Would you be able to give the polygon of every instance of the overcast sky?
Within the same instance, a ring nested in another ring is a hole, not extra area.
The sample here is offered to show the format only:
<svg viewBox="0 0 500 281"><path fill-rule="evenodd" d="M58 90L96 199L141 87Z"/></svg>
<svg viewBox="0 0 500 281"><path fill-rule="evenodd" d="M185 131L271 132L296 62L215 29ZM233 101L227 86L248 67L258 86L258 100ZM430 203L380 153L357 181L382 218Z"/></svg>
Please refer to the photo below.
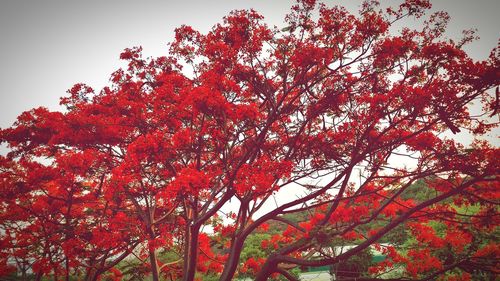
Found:
<svg viewBox="0 0 500 281"><path fill-rule="evenodd" d="M173 39L173 29L183 24L190 25L199 30L205 32L231 10L253 8L262 14L270 25L283 26L283 17L293 1L236 0L196 1L128 1L120 0L104 1L32 0L0 0L0 107L0 129L10 126L21 112L37 106L44 106L57 110L59 99L74 83L83 82L98 90L107 84L110 74L121 65L118 57L123 48L142 45L146 56L158 56L167 54L167 43ZM452 38L458 38L462 29L477 28L481 39L466 48L475 59L484 59L500 38L498 13L500 9L500 0L471 1L467 0L435 0L433 10L447 10L452 18L448 35ZM347 6L351 11L355 10L361 1L339 0L326 2L330 5L334 3Z"/></svg>

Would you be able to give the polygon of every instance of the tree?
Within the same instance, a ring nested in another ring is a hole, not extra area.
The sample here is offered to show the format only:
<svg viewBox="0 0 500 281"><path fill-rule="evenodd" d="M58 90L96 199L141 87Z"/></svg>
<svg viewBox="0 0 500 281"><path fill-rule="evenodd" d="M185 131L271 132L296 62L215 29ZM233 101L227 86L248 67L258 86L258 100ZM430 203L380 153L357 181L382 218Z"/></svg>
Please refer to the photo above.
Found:
<svg viewBox="0 0 500 281"><path fill-rule="evenodd" d="M396 34L387 30L407 17L422 17L431 4L425 0L407 0L398 7L381 10L375 1L364 2L357 17L339 6L329 7L311 0L302 0L292 7L283 30L269 28L255 11L234 11L205 35L185 25L177 29L168 57L142 58L141 48L127 49L119 56L129 64L111 75L111 85L98 92L83 84L76 84L60 102L67 110L55 113L41 107L22 114L11 128L1 130L0 138L12 151L1 159L1 260L5 268L20 260L40 276L77 276L92 281L106 271L113 270L112 278L121 278L114 265L132 253L149 269L154 281L179 275L186 281L204 274L217 274L220 280L233 280L240 268L252 268L256 281L280 276L296 281L288 269L303 266L313 267L339 264L357 255L405 223L424 235L433 235L427 224L434 219L447 225L447 235L458 241L473 239L475 233L464 229L492 230L498 225L498 193L499 149L478 138L498 125L468 111L473 102L482 104L483 116L497 113L498 100L488 93L500 83L498 49L486 61L473 61L461 48L475 37L468 31L459 43L442 39L448 16L443 12L432 15L421 30L405 28ZM465 252L460 242L445 244L461 252L450 261L440 259L439 250L446 245L433 242L434 237L420 237L430 248L403 252L387 248L389 258L378 268L386 268L394 261L405 268L400 278L433 278L459 270L461 265L498 256L498 243L469 247ZM273 220L288 226L268 242L271 247L267 258L240 260L247 238ZM257 217L256 213L276 195L301 187L302 194ZM429 178L429 197L419 201L401 196L416 181ZM448 130L454 133L467 131L478 137L469 148L441 134ZM356 246L340 255L322 250L334 240L357 241ZM178 253L182 261L164 264L157 256L160 248ZM475 204L477 212L464 214L449 206L449 199L461 206ZM218 220L228 202L238 202L237 210ZM306 220L292 221L288 216L306 212ZM399 166L394 156L406 158L413 165ZM202 228L213 224L215 233L209 236ZM19 249L28 243L35 248L25 251ZM456 219L465 215L471 218L467 221Z"/></svg>

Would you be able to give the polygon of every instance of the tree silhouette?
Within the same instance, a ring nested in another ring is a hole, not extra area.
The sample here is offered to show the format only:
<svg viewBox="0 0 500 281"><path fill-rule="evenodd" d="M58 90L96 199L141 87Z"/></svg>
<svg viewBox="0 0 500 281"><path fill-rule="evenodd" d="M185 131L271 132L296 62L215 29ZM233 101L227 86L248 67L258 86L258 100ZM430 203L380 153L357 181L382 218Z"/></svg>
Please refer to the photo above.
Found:
<svg viewBox="0 0 500 281"><path fill-rule="evenodd" d="M1 141L10 145L11 153L1 158L0 247L3 275L15 268L34 273L39 281L42 276L96 280L106 272L112 279L122 278L116 264L133 254L150 270L153 279L192 280L208 273L218 275L221 280L233 280L241 270L259 280L282 277L295 280L289 269L300 266L315 267L340 264L371 246L399 226L405 225L415 232L420 247L402 251L390 246L378 246L389 257L372 270L373 274L398 265L402 279L470 278L473 265L482 263L484 270L495 273L498 245L493 238L488 245L475 240L478 234L496 230L498 223L498 178L500 150L478 138L468 148L441 133L468 131L475 136L482 136L498 125L468 112L472 103L481 103L485 116L497 112L498 102L488 91L499 85L499 58L494 51L486 61L474 61L460 48L474 37L469 35L458 43L441 39L448 17L442 12L431 17L421 29L404 28L397 34L388 30L406 17L421 17L430 6L427 0L407 0L398 7L381 10L373 0L365 2L356 16L341 7L318 4L313 0L302 0L292 7L283 30L269 28L255 11L234 11L205 35L185 25L177 29L167 57L142 58L141 48L126 49L120 56L129 66L112 74L111 85L97 92L83 84L76 84L60 102L67 110L56 113L40 107L23 113L12 127L1 130ZM240 260L246 238L257 231L264 231L271 220L287 224L285 230L265 241L268 257ZM428 197L418 201L402 196L418 180L425 180ZM289 194L300 188L300 195L257 215L278 194ZM356 245L341 254L325 251L325 246L337 241ZM162 261L158 254L161 249L179 253L179 261ZM429 221L438 221L446 226L440 234L432 230ZM221 213L229 202L238 204L231 214ZM309 214L298 222L288 219L295 214ZM439 253L445 246L452 255L445 258ZM474 206L475 212L461 212L467 206ZM213 225L213 234L202 229ZM412 164L403 166L398 158Z"/></svg>

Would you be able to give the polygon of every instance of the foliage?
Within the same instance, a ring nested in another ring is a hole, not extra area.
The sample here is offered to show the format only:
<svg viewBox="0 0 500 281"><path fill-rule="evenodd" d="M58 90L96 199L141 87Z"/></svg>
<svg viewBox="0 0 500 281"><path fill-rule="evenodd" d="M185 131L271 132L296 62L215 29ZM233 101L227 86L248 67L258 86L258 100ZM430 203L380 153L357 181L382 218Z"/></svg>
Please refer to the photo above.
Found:
<svg viewBox="0 0 500 281"><path fill-rule="evenodd" d="M357 16L338 6L330 7L312 0L299 0L287 16L285 29L269 28L256 11L234 11L205 35L186 25L178 28L167 57L142 58L141 48L126 49L120 56L129 66L112 73L110 85L99 91L78 83L61 100L65 112L51 111L41 107L22 113L12 127L0 130L0 141L10 147L9 155L0 157L0 276L17 270L21 276L33 271L36 281L43 278L91 280L124 278L118 264L134 254L139 270L146 270L153 280L233 279L241 271L259 281L275 278L296 279L290 269L336 265L363 255L370 246L379 247L389 258L369 269L374 274L399 266L401 278L461 279L497 274L498 240L488 236L488 243L480 242L486 233L498 233L500 150L479 137L497 127L499 71L498 48L485 61L474 61L461 48L475 37L469 32L458 42L442 39L449 16L442 12L429 16L422 29L406 28L394 33L388 30L408 18L422 18L431 5L427 0L407 0L397 7L381 10L376 1L365 1ZM406 227L414 238L405 250L377 244L390 234L403 233ZM469 132L476 138L468 148L442 133L457 133ZM357 245L342 254L324 252L325 247L335 242ZM471 103L482 104L482 118L468 112ZM281 226L281 232L265 234L273 223ZM286 203L277 204L276 195L289 195ZM227 206L237 204L231 213L225 213ZM175 254L179 261L161 253ZM475 212L462 212L471 205ZM213 227L213 235L203 229ZM422 180L426 185L411 186ZM261 239L261 249L254 245ZM497 86L496 97L490 94ZM275 208L264 211L271 203Z"/></svg>

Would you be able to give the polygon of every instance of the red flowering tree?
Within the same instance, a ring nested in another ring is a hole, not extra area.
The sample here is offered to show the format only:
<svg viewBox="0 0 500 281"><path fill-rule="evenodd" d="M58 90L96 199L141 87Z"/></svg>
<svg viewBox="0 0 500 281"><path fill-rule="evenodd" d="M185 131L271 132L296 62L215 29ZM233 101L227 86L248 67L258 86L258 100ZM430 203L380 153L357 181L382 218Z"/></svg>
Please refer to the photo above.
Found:
<svg viewBox="0 0 500 281"><path fill-rule="evenodd" d="M120 55L129 65L113 73L110 86L98 92L83 84L76 84L61 101L65 112L50 112L42 107L23 113L13 127L1 130L1 138L12 150L1 162L1 248L2 274L14 266L44 276L97 280L106 270L116 280L123 274L113 267L130 254L139 256L156 281L162 278L192 280L207 273L218 275L221 280L233 280L239 271L253 274L258 281L281 276L295 281L289 269L300 266L314 267L342 263L374 244L389 257L369 270L374 274L396 266L402 269L400 278L467 278L479 264L483 271L494 273L499 249L497 242L485 243L478 240L486 231L498 230L498 178L500 150L484 141L476 140L468 148L441 133L467 131L479 137L497 126L490 119L497 116L498 98L490 94L500 81L498 50L494 50L486 61L473 61L461 48L475 37L469 32L458 42L441 39L448 18L444 12L432 15L420 29L403 28L398 34L388 29L407 17L421 17L430 6L428 1L407 0L398 7L381 10L375 1L364 2L357 16L338 6L332 7L305 0L292 7L283 30L271 29L255 11L234 11L205 35L187 26L178 28L168 56L144 59L139 48L128 49ZM283 232L262 243L268 257L240 259L247 237L275 220L288 226ZM409 250L376 243L401 225L416 236ZM299 193L270 211L257 214L276 195L300 189ZM408 190L419 180L425 180L428 196L418 201L407 197ZM230 202L238 207L223 223L218 216ZM161 261L160 249L178 253L179 261ZM330 245L351 244L350 249L342 253L326 250ZM482 103L482 117L469 113L471 103ZM310 213L304 221L289 221L289 215ZM202 227L213 224L215 233L208 236ZM444 230L437 232L432 225L438 223ZM462 211L470 205L475 211Z"/></svg>

